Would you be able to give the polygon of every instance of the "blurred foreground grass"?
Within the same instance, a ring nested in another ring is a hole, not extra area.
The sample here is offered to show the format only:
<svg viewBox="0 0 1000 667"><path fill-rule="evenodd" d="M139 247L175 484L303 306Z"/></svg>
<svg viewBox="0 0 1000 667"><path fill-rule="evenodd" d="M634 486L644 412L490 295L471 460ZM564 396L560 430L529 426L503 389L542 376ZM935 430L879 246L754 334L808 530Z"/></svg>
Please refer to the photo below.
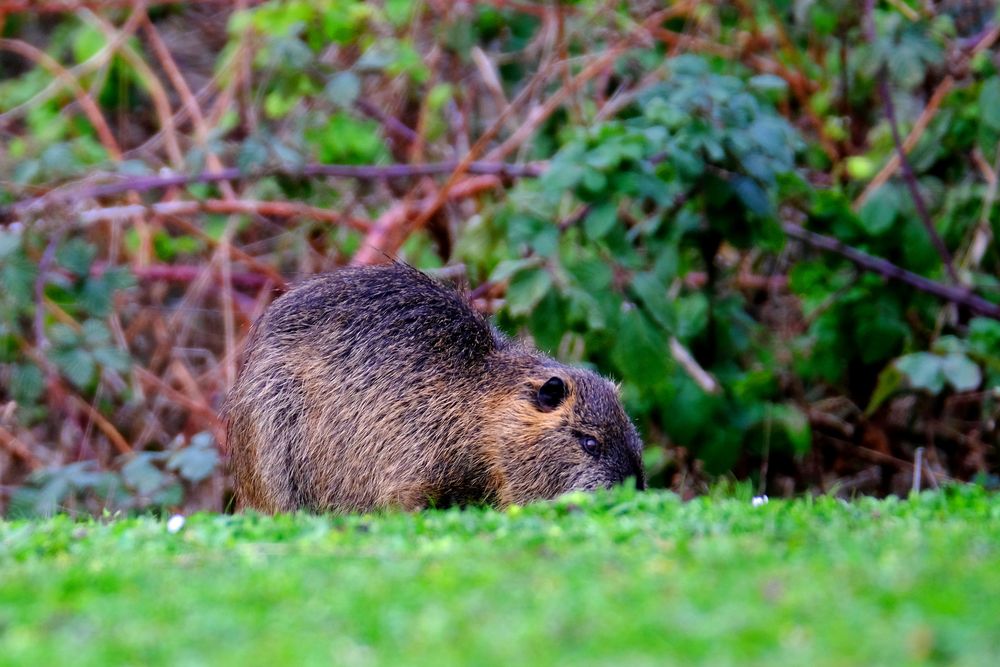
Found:
<svg viewBox="0 0 1000 667"><path fill-rule="evenodd" d="M955 488L903 501L863 499L849 504L828 498L772 502L754 508L748 498L702 498L683 505L673 494L620 491L499 512L482 509L356 517L195 515L173 534L165 522L147 518L76 522L64 516L41 522L0 522L0 664L70 665L513 664L899 665L912 664L1000 665L1000 498L973 488Z"/></svg>

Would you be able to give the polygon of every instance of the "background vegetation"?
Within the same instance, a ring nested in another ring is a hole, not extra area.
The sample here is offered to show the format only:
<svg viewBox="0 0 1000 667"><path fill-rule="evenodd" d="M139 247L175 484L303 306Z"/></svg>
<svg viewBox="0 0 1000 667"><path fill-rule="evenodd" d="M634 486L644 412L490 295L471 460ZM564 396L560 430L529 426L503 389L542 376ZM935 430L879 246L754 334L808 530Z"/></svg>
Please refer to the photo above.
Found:
<svg viewBox="0 0 1000 667"><path fill-rule="evenodd" d="M9 514L153 508L222 509L228 501L223 433L217 410L237 371L240 344L250 322L290 283L314 272L396 256L466 286L476 305L557 357L614 375L644 436L652 482L689 496L704 491L711 476L727 472L774 496L803 492L886 494L954 478L996 484L1000 370L997 175L1000 165L1000 75L995 47L1000 31L994 3L986 0L611 2L277 0L236 2L139 0L0 0L0 509Z"/></svg>

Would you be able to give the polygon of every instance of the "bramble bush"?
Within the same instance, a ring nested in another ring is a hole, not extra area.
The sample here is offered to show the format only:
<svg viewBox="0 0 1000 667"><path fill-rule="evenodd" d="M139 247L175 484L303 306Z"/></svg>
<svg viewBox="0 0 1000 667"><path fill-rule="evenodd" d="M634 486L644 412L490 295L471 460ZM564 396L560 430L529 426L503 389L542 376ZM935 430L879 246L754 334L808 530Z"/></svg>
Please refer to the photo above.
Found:
<svg viewBox="0 0 1000 667"><path fill-rule="evenodd" d="M0 15L0 450L0 506L21 513L124 508L225 507L224 430L216 412L236 370L240 340L252 318L290 281L383 251L467 285L476 306L495 312L499 325L563 359L592 366L616 379L647 443L647 464L655 484L697 494L712 475L731 474L769 492L906 492L919 447L932 484L949 477L995 483L1000 346L996 195L1000 156L1000 79L993 47L1000 33L991 2L762 3L555 3L268 0L241 10L181 3ZM322 171L328 165L389 167L382 171ZM236 167L226 181L201 176L222 167ZM412 164L443 164L436 175L419 174Z"/></svg>

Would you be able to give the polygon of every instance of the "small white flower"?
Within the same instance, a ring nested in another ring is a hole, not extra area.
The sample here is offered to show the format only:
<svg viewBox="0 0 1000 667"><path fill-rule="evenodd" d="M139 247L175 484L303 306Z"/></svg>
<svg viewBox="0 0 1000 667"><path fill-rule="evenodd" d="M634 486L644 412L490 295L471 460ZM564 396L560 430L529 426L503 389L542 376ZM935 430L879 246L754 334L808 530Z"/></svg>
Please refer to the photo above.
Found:
<svg viewBox="0 0 1000 667"><path fill-rule="evenodd" d="M762 495L760 496L754 496L751 502L753 507L758 507L764 505L768 503L768 495Z"/></svg>
<svg viewBox="0 0 1000 667"><path fill-rule="evenodd" d="M166 525L168 532L172 534L177 533L183 526L185 522L185 516L179 515L174 515L169 518Z"/></svg>

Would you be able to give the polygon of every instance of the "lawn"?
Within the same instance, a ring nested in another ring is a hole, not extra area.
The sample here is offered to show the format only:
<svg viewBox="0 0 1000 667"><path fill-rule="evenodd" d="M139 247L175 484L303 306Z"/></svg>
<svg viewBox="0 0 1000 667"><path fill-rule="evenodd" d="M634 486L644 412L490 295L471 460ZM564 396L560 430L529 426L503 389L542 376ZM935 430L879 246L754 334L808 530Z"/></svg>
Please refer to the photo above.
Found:
<svg viewBox="0 0 1000 667"><path fill-rule="evenodd" d="M970 486L908 499L840 501L827 497L753 505L748 497L708 497L685 503L669 493L624 490L595 496L576 494L554 502L499 512L481 509L356 517L195 515L175 532L153 517L0 522L0 664L61 665L537 664L718 665L1000 665L1000 499Z"/></svg>

